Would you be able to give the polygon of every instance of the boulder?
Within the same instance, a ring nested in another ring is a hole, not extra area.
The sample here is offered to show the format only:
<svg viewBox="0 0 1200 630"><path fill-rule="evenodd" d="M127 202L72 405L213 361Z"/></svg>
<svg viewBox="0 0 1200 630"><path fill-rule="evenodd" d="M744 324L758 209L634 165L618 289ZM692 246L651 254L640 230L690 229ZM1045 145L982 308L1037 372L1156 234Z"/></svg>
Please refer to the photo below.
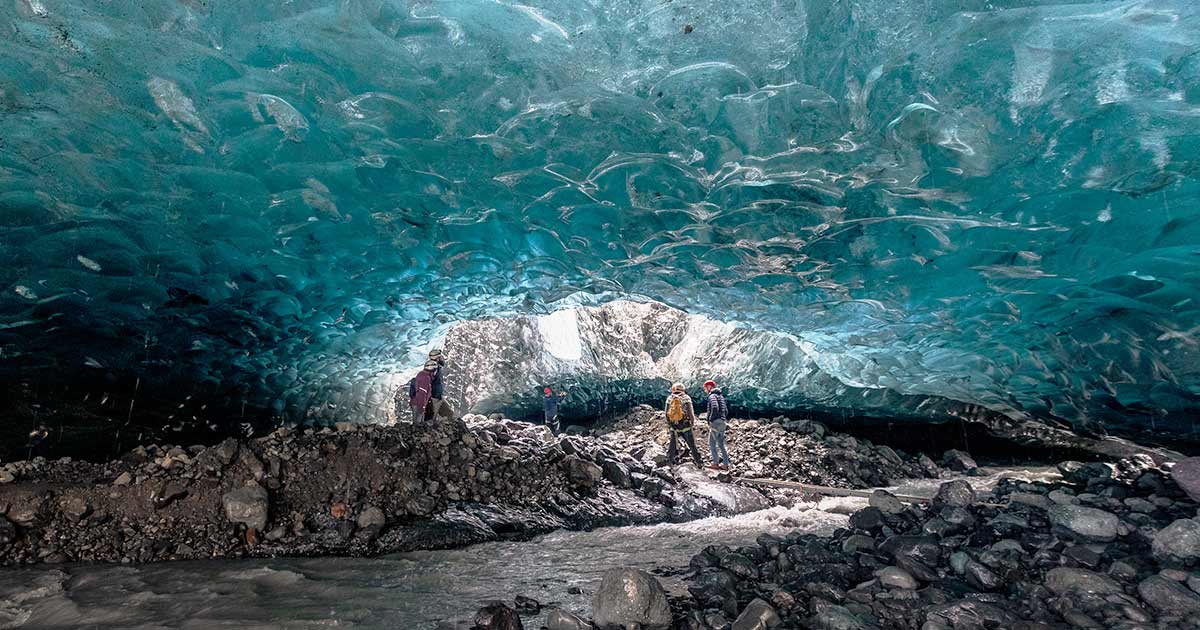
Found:
<svg viewBox="0 0 1200 630"><path fill-rule="evenodd" d="M976 495L972 486L964 480L956 480L941 484L933 500L934 507L968 507L976 503Z"/></svg>
<svg viewBox="0 0 1200 630"><path fill-rule="evenodd" d="M959 472L967 472L978 468L977 464L970 454L960 450L947 450L943 456L943 464L952 470Z"/></svg>
<svg viewBox="0 0 1200 630"><path fill-rule="evenodd" d="M734 622L731 630L765 630L776 627L781 623L781 619L773 607L763 599L756 599L752 600Z"/></svg>
<svg viewBox="0 0 1200 630"><path fill-rule="evenodd" d="M1156 575L1147 578L1138 584L1138 594L1147 603L1162 614L1176 615L1181 616L1200 612L1200 596L1182 585L1178 582Z"/></svg>
<svg viewBox="0 0 1200 630"><path fill-rule="evenodd" d="M1177 519L1165 528L1156 532L1153 538L1152 548L1154 556L1161 561L1173 560L1187 562L1200 558L1200 521L1193 519Z"/></svg>
<svg viewBox="0 0 1200 630"><path fill-rule="evenodd" d="M1051 523L1058 528L1081 540L1093 542L1110 542L1116 538L1119 530L1119 518L1113 514L1099 509L1070 505L1055 505L1048 512Z"/></svg>
<svg viewBox="0 0 1200 630"><path fill-rule="evenodd" d="M602 478L603 474L603 470L598 465L574 455L569 455L563 461L566 468L568 480L574 485L580 488L587 489L595 488Z"/></svg>
<svg viewBox="0 0 1200 630"><path fill-rule="evenodd" d="M1170 473L1171 477L1182 490L1194 501L1200 502L1200 456L1184 458L1175 464Z"/></svg>
<svg viewBox="0 0 1200 630"><path fill-rule="evenodd" d="M267 491L256 483L252 483L242 488L226 493L223 497L223 504L227 517L231 522L244 524L249 528L261 531L265 528L268 521L269 505L269 497Z"/></svg>
<svg viewBox="0 0 1200 630"><path fill-rule="evenodd" d="M500 602L495 602L484 607L475 614L473 630L524 630L519 617L513 609Z"/></svg>
<svg viewBox="0 0 1200 630"><path fill-rule="evenodd" d="M825 605L815 612L809 623L813 628L820 630L864 630L868 627L847 608L839 605Z"/></svg>
<svg viewBox="0 0 1200 630"><path fill-rule="evenodd" d="M884 490L875 490L871 495L869 499L869 506L877 508L885 514L892 515L902 513L905 509L905 505L896 497L890 493Z"/></svg>
<svg viewBox="0 0 1200 630"><path fill-rule="evenodd" d="M644 630L665 630L671 626L672 618L666 592L656 578L640 570L629 568L613 568L603 574L601 583L592 600L594 625L601 630L620 630L637 624Z"/></svg>
<svg viewBox="0 0 1200 630"><path fill-rule="evenodd" d="M602 469L604 478L619 488L629 488L633 486L633 481L628 467L619 462L611 460L606 460L603 464Z"/></svg>
<svg viewBox="0 0 1200 630"><path fill-rule="evenodd" d="M361 511L356 520L357 526L361 529L367 530L374 529L381 529L386 523L386 516L382 509L375 506L368 506Z"/></svg>
<svg viewBox="0 0 1200 630"><path fill-rule="evenodd" d="M546 618L545 625L547 630L592 630L592 624L571 613L558 609L553 609L548 614Z"/></svg>
<svg viewBox="0 0 1200 630"><path fill-rule="evenodd" d="M895 589L916 589L919 585L918 581L909 573L903 569L893 566L880 569L875 574L883 586Z"/></svg>
<svg viewBox="0 0 1200 630"><path fill-rule="evenodd" d="M1123 590L1120 584L1108 576L1085 569L1066 567L1057 567L1047 572L1044 580L1044 584L1048 590L1060 596L1067 596L1081 594L1091 594L1100 595L1121 594Z"/></svg>

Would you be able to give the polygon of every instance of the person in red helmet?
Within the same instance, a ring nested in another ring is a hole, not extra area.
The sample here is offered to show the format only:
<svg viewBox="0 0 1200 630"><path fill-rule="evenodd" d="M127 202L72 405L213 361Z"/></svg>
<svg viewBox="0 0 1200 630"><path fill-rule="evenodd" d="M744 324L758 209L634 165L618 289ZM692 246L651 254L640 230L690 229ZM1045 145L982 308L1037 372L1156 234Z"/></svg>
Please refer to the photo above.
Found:
<svg viewBox="0 0 1200 630"><path fill-rule="evenodd" d="M727 402L722 392L713 380L704 382L704 391L708 394L707 419L709 426L709 448L712 464L708 467L721 470L728 470L731 464L726 445L726 434L728 419L728 409Z"/></svg>
<svg viewBox="0 0 1200 630"><path fill-rule="evenodd" d="M544 399L544 412L545 424L556 436L559 432L558 411L559 402L567 395L565 391L560 391L556 397L551 387L548 386L543 389Z"/></svg>

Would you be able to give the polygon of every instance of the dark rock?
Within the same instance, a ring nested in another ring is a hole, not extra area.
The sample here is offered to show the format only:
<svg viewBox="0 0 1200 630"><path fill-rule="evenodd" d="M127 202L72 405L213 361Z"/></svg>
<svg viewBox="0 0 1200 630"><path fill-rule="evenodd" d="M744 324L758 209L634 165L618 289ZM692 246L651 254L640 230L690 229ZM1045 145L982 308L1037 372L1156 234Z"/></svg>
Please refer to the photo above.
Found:
<svg viewBox="0 0 1200 630"><path fill-rule="evenodd" d="M514 601L515 609L519 615L535 615L541 612L542 605L536 600L526 596L518 595Z"/></svg>
<svg viewBox="0 0 1200 630"><path fill-rule="evenodd" d="M1179 519L1154 534L1152 548L1154 556L1161 561L1172 561L1189 562L1200 559L1200 521L1193 519Z"/></svg>
<svg viewBox="0 0 1200 630"><path fill-rule="evenodd" d="M903 569L894 567L886 567L876 572L876 576L882 585L889 588L904 589L914 589L918 588L919 584L913 576Z"/></svg>
<svg viewBox="0 0 1200 630"><path fill-rule="evenodd" d="M943 465L957 472L966 472L978 468L977 464L970 454L960 450L947 450L943 456Z"/></svg>
<svg viewBox="0 0 1200 630"><path fill-rule="evenodd" d="M165 483L152 494L152 498L153 504L156 509L162 509L181 499L186 498L188 494L188 490L186 486L179 482L172 481Z"/></svg>
<svg viewBox="0 0 1200 630"><path fill-rule="evenodd" d="M611 460L605 460L602 467L604 478L611 482L615 486L619 488L631 488L634 484L629 469L623 464L619 462Z"/></svg>
<svg viewBox="0 0 1200 630"><path fill-rule="evenodd" d="M478 611L475 616L473 630L524 630L519 617L514 610L503 603L497 602L488 605Z"/></svg>
<svg viewBox="0 0 1200 630"><path fill-rule="evenodd" d="M252 484L246 486L225 494L223 498L223 504L227 518L232 522L244 524L248 527L260 531L264 530L268 521L269 505L269 497L267 491L257 484Z"/></svg>
<svg viewBox="0 0 1200 630"><path fill-rule="evenodd" d="M1090 594L1101 595L1118 594L1123 592L1121 585L1108 576L1088 570L1068 567L1058 567L1047 572L1043 582L1046 588L1057 595L1064 596L1079 594Z"/></svg>
<svg viewBox="0 0 1200 630"><path fill-rule="evenodd" d="M2 516L0 516L0 546L6 545L16 540L17 533L15 525Z"/></svg>
<svg viewBox="0 0 1200 630"><path fill-rule="evenodd" d="M1048 512L1051 523L1064 532L1080 540L1095 542L1108 542L1114 540L1118 535L1119 520L1115 515L1099 509L1070 505L1058 505L1051 508Z"/></svg>
<svg viewBox="0 0 1200 630"><path fill-rule="evenodd" d="M972 559L967 562L963 572L964 578L972 587L984 591L990 591L998 589L1003 584L1003 580L997 575L981 563Z"/></svg>
<svg viewBox="0 0 1200 630"><path fill-rule="evenodd" d="M1184 615L1200 612L1200 596L1177 582L1156 575L1147 578L1138 584L1137 590L1140 597L1152 607L1163 614Z"/></svg>
<svg viewBox="0 0 1200 630"><path fill-rule="evenodd" d="M867 626L864 622L847 608L839 605L824 605L817 610L809 621L810 626L819 630L866 630Z"/></svg>
<svg viewBox="0 0 1200 630"><path fill-rule="evenodd" d="M776 627L781 623L781 619L773 607L763 599L753 599L733 623L731 630L765 630Z"/></svg>
<svg viewBox="0 0 1200 630"><path fill-rule="evenodd" d="M976 502L976 493L970 484L963 480L956 480L941 484L936 495L933 500L934 507L970 507Z"/></svg>
<svg viewBox="0 0 1200 630"><path fill-rule="evenodd" d="M898 514L904 512L905 506L899 499L890 493L884 490L875 490L871 495L869 499L869 506L878 508L883 514L891 515Z"/></svg>
<svg viewBox="0 0 1200 630"><path fill-rule="evenodd" d="M592 599L594 625L601 630L619 629L637 624L645 630L665 630L671 626L672 616L666 592L656 578L640 570L629 568L613 568L604 573L599 587Z"/></svg>
<svg viewBox="0 0 1200 630"><path fill-rule="evenodd" d="M595 488L602 478L604 472L598 465L574 455L570 455L563 460L564 465L567 471L567 475L570 482L577 487L590 490Z"/></svg>
<svg viewBox="0 0 1200 630"><path fill-rule="evenodd" d="M850 518L850 524L852 528L868 531L876 531L882 528L885 523L883 512L879 508L873 507L868 507L855 512Z"/></svg>

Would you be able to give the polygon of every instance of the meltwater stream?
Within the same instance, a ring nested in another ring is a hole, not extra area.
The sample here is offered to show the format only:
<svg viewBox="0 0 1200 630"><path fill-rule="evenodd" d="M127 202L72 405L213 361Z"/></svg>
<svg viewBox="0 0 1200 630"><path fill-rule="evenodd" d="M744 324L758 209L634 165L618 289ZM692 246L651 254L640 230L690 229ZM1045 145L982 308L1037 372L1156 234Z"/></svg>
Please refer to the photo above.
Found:
<svg viewBox="0 0 1200 630"><path fill-rule="evenodd" d="M465 619L484 602L527 596L586 616L590 611L590 597L606 568L628 565L646 570L685 568L692 556L708 545L747 545L763 532L782 535L796 530L825 535L847 523L846 512L865 503L865 499L839 498L787 508L777 507L728 518L708 518L689 523L603 529L590 532L556 532L528 542L496 542L458 550L410 553L374 559L332 558L178 562L138 566L73 566L0 572L0 628L294 628L465 629L472 625ZM1041 467L1012 470L991 470L988 476L966 478L979 490L987 490L1006 475L1038 480L1054 473ZM932 496L941 480L912 480L889 488L899 494ZM682 591L681 571L667 571L662 580L669 591ZM542 618L526 618L525 627L540 628Z"/></svg>

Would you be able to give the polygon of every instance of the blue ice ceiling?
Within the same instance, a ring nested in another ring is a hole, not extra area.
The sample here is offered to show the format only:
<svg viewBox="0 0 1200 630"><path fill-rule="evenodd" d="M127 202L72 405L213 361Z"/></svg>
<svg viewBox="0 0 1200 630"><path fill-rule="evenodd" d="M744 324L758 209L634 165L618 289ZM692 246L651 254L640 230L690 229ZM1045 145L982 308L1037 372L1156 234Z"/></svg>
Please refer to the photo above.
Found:
<svg viewBox="0 0 1200 630"><path fill-rule="evenodd" d="M1200 395L1200 6L1190 1L1113 2L1010 0L660 0L400 1L0 0L0 376L8 380L101 379L228 389L287 414L357 398L366 384L411 360L402 349L427 340L451 321L544 309L570 295L641 296L721 319L822 340L839 379L939 388L955 399L1083 426L1159 423L1187 428Z"/></svg>

